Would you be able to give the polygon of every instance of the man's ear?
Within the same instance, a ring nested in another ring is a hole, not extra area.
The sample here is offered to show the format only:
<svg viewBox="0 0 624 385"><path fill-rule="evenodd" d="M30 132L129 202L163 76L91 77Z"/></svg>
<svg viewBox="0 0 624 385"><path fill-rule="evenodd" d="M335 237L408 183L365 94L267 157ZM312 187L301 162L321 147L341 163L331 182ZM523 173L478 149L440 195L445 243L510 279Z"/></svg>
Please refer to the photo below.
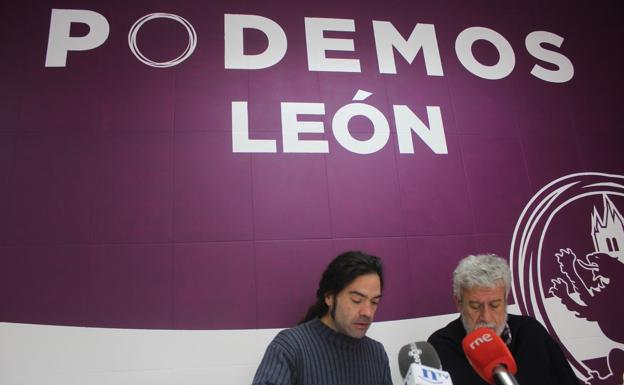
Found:
<svg viewBox="0 0 624 385"><path fill-rule="evenodd" d="M461 299L455 296L453 298L456 308L460 313L461 311Z"/></svg>
<svg viewBox="0 0 624 385"><path fill-rule="evenodd" d="M325 293L324 301L328 308L331 308L333 304L333 300L334 294L332 293L327 293L326 295Z"/></svg>

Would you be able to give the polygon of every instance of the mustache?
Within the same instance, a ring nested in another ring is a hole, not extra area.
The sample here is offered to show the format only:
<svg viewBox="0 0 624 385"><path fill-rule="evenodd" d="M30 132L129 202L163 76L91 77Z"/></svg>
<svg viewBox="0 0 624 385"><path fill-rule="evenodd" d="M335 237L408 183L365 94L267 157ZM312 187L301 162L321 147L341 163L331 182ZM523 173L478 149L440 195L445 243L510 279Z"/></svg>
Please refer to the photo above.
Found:
<svg viewBox="0 0 624 385"><path fill-rule="evenodd" d="M494 322L476 322L471 328L469 325L467 320L467 316L461 311L460 316L461 322L463 326L467 333L471 332L481 327L485 327L490 329L494 331L498 334L502 333L506 324L509 315L506 314L503 322L499 325Z"/></svg>
<svg viewBox="0 0 624 385"><path fill-rule="evenodd" d="M477 322L474 327L475 329L484 327L487 328L494 329L494 331L497 327L496 323L490 322L489 323L483 322Z"/></svg>

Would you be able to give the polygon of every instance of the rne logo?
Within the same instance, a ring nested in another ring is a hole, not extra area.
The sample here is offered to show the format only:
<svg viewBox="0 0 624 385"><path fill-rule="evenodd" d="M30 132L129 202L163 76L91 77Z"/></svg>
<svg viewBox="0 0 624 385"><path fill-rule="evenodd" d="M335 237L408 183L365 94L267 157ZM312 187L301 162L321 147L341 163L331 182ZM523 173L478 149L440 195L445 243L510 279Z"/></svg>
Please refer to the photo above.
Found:
<svg viewBox="0 0 624 385"><path fill-rule="evenodd" d="M470 343L469 346L472 350L474 350L482 344L485 343L491 342L493 339L492 335L488 333L487 332Z"/></svg>

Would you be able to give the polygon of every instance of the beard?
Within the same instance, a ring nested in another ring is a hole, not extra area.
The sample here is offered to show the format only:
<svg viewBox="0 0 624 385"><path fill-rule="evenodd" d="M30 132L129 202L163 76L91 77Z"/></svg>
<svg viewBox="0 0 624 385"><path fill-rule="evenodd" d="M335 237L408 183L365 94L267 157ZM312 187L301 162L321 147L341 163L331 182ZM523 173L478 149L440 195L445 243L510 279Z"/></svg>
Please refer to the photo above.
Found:
<svg viewBox="0 0 624 385"><path fill-rule="evenodd" d="M507 322L508 316L506 312L505 314L504 322L499 325L493 322L488 323L484 322L479 322L475 323L474 327L470 328L465 319L463 311L460 316L461 321L464 328L467 334L468 334L477 329L483 327L488 328L494 331L499 337L505 328Z"/></svg>

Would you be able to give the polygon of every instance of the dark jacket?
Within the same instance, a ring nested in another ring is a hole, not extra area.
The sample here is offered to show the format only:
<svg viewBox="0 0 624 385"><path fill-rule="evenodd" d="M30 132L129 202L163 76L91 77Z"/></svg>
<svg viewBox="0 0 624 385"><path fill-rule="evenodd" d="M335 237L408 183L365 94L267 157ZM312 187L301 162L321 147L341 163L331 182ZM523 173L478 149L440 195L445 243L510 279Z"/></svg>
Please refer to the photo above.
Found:
<svg viewBox="0 0 624 385"><path fill-rule="evenodd" d="M541 324L533 318L525 316L508 315L508 323L511 335L511 341L508 346L518 366L518 371L515 376L520 385L579 385L580 383L566 359L560 347ZM443 369L450 373L453 384L464 385L488 385L470 366L462 349L461 343L466 334L460 318L432 334L428 340L435 348L440 357Z"/></svg>

